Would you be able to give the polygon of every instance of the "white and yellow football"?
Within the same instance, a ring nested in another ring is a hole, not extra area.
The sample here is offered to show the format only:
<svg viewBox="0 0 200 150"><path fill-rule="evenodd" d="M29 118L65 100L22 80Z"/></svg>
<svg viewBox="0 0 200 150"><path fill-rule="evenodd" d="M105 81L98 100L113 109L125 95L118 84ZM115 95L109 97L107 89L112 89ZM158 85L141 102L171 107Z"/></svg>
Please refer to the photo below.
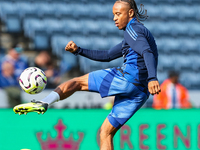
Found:
<svg viewBox="0 0 200 150"><path fill-rule="evenodd" d="M41 92L45 89L47 82L47 78L44 72L40 69L36 67L30 67L26 69L21 73L21 74L19 78L19 83L22 89L23 90L27 93L30 94L36 94Z"/></svg>

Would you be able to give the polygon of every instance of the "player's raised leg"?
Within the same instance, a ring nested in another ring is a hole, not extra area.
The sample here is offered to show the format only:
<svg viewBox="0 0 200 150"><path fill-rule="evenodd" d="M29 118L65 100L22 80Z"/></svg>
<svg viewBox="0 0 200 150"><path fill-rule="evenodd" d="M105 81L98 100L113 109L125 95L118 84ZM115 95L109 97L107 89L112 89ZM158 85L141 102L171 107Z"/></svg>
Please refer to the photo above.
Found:
<svg viewBox="0 0 200 150"><path fill-rule="evenodd" d="M79 91L88 91L88 78L89 74L86 74L86 75L79 77L74 78L70 80L59 85L54 91L58 93L60 97L60 100L62 100L68 97L74 93L74 92Z"/></svg>
<svg viewBox="0 0 200 150"><path fill-rule="evenodd" d="M40 113L44 114L47 110L49 105L57 101L62 100L68 97L77 91L87 91L88 89L88 74L85 75L80 77L78 77L74 78L61 84L45 98L39 101L36 101L34 100L29 103L17 105L13 109L14 112L20 114L26 114L29 112L36 112L40 114Z"/></svg>

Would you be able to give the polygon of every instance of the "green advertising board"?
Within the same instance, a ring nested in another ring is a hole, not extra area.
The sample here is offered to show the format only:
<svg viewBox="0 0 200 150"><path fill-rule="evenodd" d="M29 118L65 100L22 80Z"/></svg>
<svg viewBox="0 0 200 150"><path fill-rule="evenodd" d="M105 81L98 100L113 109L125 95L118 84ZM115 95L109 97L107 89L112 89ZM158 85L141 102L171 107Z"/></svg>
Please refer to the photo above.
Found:
<svg viewBox="0 0 200 150"><path fill-rule="evenodd" d="M67 109L50 109L43 115L39 115L36 113L31 113L19 116L12 111L12 109L0 109L0 150L19 150L23 149L38 150L99 150L99 140L98 131L102 123L110 111L98 109L73 110ZM198 109L182 110L163 110L141 109L119 130L114 138L114 150L159 150L195 150L200 149L200 126L199 111Z"/></svg>

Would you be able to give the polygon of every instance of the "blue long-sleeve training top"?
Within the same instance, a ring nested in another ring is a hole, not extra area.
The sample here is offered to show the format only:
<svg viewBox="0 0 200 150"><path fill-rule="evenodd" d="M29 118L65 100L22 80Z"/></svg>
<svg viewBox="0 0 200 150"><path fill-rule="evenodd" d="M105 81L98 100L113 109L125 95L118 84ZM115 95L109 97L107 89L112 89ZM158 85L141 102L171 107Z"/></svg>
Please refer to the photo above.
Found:
<svg viewBox="0 0 200 150"><path fill-rule="evenodd" d="M109 50L105 51L106 50L92 50L81 48L79 47L77 51L73 53L76 55L81 55L90 59L98 61L107 62L123 56L124 60L123 67L122 66L123 71L126 75L125 77L131 82L138 81L140 82L147 87L148 82L150 81L157 80L157 71L158 57L157 46L155 42L154 38L148 29L142 24L135 19L137 18L133 18L127 25L125 29L124 30L124 37L123 41L115 46Z"/></svg>

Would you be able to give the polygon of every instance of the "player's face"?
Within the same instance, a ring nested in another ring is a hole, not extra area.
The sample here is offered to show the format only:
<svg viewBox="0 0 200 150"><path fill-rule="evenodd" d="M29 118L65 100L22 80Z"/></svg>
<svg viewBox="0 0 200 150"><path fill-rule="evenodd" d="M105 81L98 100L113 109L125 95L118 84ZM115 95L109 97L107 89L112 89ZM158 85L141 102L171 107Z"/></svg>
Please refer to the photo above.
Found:
<svg viewBox="0 0 200 150"><path fill-rule="evenodd" d="M115 22L115 24L120 30L125 28L128 23L133 17L134 13L132 9L130 9L130 7L128 3L122 1L120 2L117 1L113 6L113 13L114 17L113 19Z"/></svg>

